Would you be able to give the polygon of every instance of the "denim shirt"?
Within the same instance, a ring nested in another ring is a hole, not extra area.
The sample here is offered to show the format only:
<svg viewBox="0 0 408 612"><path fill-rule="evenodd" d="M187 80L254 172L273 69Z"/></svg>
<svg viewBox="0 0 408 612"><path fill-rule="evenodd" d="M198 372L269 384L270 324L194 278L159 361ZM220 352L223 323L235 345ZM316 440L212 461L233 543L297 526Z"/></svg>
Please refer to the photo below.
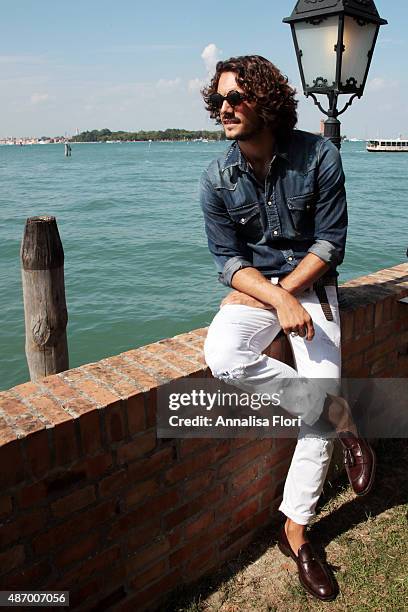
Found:
<svg viewBox="0 0 408 612"><path fill-rule="evenodd" d="M263 186L257 179L235 140L225 154L214 160L202 174L200 184L200 202L203 212L209 249L214 258L220 281L230 288L233 275L242 268L255 267L267 278L274 276L281 277L291 272L308 253L313 253L330 266L329 276L337 276L336 267L343 262L348 221L344 174L339 150L327 139L299 130L294 130L290 138L278 146Z"/></svg>

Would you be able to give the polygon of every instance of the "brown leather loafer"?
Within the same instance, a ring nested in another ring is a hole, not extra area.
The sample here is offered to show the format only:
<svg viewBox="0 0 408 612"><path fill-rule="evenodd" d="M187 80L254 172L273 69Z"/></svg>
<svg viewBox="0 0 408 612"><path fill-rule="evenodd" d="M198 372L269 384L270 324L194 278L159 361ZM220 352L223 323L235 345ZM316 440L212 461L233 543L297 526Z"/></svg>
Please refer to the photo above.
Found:
<svg viewBox="0 0 408 612"><path fill-rule="evenodd" d="M362 438L358 438L350 432L342 432L338 435L343 448L344 460L345 466L349 481L356 495L361 496L366 495L371 489L374 483L376 464L376 458L373 450L366 440Z"/></svg>
<svg viewBox="0 0 408 612"><path fill-rule="evenodd" d="M332 600L337 596L337 591L332 578L322 563L315 554L310 543L306 543L301 546L298 551L298 556L296 556L291 547L288 540L283 525L278 538L278 547L283 554L293 559L297 563L299 580L305 590L318 599L326 601Z"/></svg>

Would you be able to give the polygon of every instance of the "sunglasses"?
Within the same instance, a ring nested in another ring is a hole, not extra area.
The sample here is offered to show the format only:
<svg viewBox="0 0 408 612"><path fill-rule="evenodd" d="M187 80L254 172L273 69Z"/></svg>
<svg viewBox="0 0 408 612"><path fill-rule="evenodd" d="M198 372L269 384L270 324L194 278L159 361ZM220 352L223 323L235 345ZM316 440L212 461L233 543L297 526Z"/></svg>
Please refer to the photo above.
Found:
<svg viewBox="0 0 408 612"><path fill-rule="evenodd" d="M237 106L247 99L245 95L237 91L233 90L223 97L220 93L214 93L210 95L208 101L210 106L216 110L220 110L225 99L231 107Z"/></svg>

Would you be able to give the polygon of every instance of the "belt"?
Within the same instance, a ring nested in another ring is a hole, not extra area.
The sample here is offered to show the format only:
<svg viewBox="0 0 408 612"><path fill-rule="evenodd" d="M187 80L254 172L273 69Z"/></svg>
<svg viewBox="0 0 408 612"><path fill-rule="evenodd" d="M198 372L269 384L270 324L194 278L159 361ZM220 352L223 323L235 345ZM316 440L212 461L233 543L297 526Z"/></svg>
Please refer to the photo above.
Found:
<svg viewBox="0 0 408 612"><path fill-rule="evenodd" d="M318 298L322 308L322 310L327 320L332 321L334 320L333 316L328 299L327 294L325 287L328 286L336 286L336 291L338 288L337 277L328 277L326 278L322 277L313 284L313 288Z"/></svg>

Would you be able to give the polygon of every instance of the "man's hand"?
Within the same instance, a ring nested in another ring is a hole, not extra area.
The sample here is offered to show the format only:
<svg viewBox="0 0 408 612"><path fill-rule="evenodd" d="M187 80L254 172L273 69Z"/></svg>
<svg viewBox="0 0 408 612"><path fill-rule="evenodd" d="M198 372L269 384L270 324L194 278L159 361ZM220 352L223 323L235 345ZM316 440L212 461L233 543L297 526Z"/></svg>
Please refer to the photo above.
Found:
<svg viewBox="0 0 408 612"><path fill-rule="evenodd" d="M223 306L233 304L237 304L249 306L257 308L266 309L270 310L274 308L271 305L258 300L246 294L239 291L233 290L223 299L220 305L220 309Z"/></svg>
<svg viewBox="0 0 408 612"><path fill-rule="evenodd" d="M285 334L294 333L311 341L314 336L314 329L311 317L296 298L287 290L277 285L273 285L269 280L265 278L261 272L256 269L251 267L247 267L239 270L235 273L232 279L232 285L238 294L234 299L238 300L234 303L246 303L249 305L257 304L257 307L275 309L280 324ZM247 300L255 300L248 304ZM241 298L242 293L247 297Z"/></svg>
<svg viewBox="0 0 408 612"><path fill-rule="evenodd" d="M313 339L315 332L311 317L296 298L287 292L286 291L286 296L276 307L278 319L285 334L295 333L309 341Z"/></svg>
<svg viewBox="0 0 408 612"><path fill-rule="evenodd" d="M285 334L289 334L294 332L308 340L312 340L314 336L315 332L312 320L309 314L295 297L286 292L284 299L276 307L276 311L278 319ZM231 304L239 304L262 309L275 310L273 306L258 300L242 292L234 290L227 295L221 302L220 307Z"/></svg>

